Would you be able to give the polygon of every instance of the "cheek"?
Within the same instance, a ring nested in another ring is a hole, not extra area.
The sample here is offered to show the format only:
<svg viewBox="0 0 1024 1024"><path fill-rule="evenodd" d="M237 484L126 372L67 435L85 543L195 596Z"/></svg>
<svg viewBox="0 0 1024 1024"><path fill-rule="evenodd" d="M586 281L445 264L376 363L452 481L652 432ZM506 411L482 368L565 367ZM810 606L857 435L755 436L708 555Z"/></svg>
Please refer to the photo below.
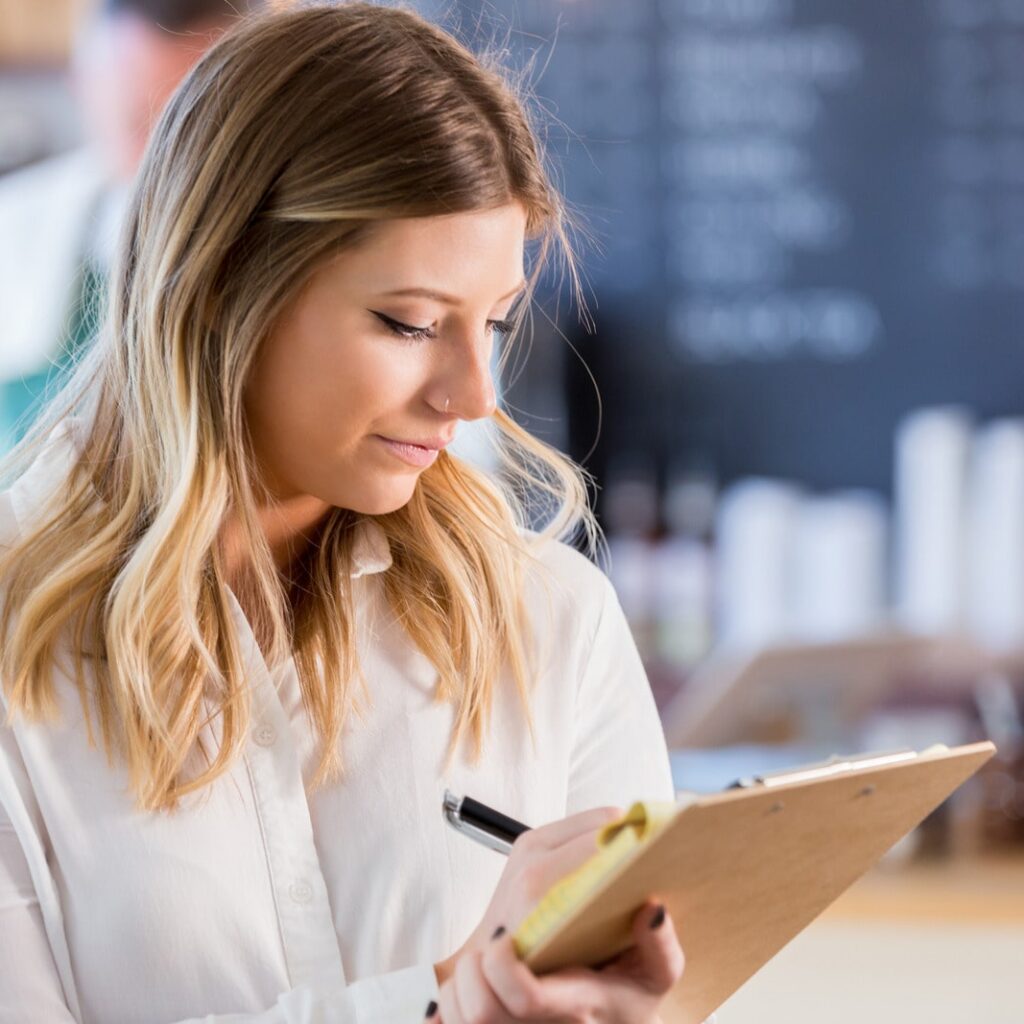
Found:
<svg viewBox="0 0 1024 1024"><path fill-rule="evenodd" d="M338 332L304 332L283 333L268 340L268 347L254 377L263 432L323 452L346 447L367 434L408 423L401 412L427 380L427 366L415 346L391 345L384 339L352 335L339 341Z"/></svg>

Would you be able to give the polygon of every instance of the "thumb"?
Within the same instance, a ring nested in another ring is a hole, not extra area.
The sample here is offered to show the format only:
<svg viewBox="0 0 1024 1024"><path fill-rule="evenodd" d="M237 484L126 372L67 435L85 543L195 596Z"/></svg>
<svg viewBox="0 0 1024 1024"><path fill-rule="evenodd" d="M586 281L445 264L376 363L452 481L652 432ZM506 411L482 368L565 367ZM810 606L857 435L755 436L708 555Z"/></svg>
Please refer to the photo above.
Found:
<svg viewBox="0 0 1024 1024"><path fill-rule="evenodd" d="M673 987L683 974L685 957L677 937L673 919L666 906L656 899L651 899L635 914L632 929L635 945L629 958L630 973L636 981L656 993L663 994Z"/></svg>

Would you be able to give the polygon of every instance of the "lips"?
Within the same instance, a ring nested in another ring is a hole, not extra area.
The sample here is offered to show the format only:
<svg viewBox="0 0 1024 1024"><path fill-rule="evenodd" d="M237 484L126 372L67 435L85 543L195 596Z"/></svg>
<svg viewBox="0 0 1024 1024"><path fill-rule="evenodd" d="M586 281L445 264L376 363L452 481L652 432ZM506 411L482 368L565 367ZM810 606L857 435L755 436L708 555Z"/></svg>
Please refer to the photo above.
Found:
<svg viewBox="0 0 1024 1024"><path fill-rule="evenodd" d="M406 463L421 468L428 466L438 457L439 448L435 448L413 443L395 441L379 435L380 440L386 445L388 449Z"/></svg>
<svg viewBox="0 0 1024 1024"><path fill-rule="evenodd" d="M439 451L446 447L452 439L434 438L416 441L385 437L384 439L392 442L398 444L406 445L430 450Z"/></svg>

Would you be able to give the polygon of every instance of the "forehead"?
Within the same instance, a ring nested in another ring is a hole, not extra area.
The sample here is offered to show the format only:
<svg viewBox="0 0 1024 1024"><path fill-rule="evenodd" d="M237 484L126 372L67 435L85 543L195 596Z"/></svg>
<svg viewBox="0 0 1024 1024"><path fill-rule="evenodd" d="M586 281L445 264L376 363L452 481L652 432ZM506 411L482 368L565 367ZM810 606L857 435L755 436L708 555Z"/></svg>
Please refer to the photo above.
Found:
<svg viewBox="0 0 1024 1024"><path fill-rule="evenodd" d="M382 291L410 286L433 288L441 292L456 292L467 296L497 289L492 298L502 295L522 279L526 215L521 205L514 204L493 209L419 218L398 218L375 223L356 247L341 254L339 264L356 286Z"/></svg>

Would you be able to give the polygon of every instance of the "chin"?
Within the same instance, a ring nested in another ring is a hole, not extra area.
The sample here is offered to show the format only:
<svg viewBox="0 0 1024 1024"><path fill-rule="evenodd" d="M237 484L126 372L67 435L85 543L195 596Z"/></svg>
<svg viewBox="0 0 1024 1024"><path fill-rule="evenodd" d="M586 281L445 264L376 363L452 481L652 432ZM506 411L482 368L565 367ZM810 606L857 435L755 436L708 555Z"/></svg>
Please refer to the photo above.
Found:
<svg viewBox="0 0 1024 1024"><path fill-rule="evenodd" d="M377 494L363 496L358 500L349 502L346 507L365 515L384 515L397 511L407 505L411 499L415 490L415 479L410 486L392 488Z"/></svg>

